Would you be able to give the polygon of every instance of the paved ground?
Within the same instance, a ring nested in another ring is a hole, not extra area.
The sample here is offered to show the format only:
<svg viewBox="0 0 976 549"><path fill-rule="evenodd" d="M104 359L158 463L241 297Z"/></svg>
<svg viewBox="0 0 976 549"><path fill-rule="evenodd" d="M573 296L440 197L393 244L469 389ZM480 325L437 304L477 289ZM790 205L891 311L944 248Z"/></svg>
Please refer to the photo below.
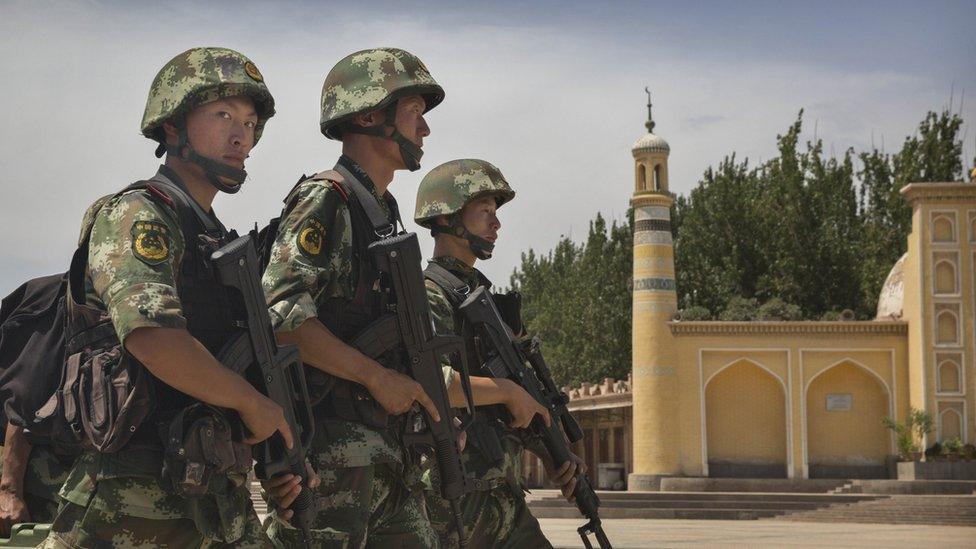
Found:
<svg viewBox="0 0 976 549"><path fill-rule="evenodd" d="M604 521L604 528L615 549L650 547L840 547L864 548L869 547L901 548L930 547L949 548L976 547L976 528L906 525L840 524L808 523L764 520L743 521L678 520L609 519ZM574 519L540 519L543 529L555 547L584 547L575 529L584 523Z"/></svg>

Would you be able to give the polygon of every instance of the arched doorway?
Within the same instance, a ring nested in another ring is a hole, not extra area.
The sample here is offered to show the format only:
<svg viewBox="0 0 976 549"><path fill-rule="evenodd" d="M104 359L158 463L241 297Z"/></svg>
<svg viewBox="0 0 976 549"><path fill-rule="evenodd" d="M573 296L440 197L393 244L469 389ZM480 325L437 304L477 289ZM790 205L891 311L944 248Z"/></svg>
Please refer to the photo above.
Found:
<svg viewBox="0 0 976 549"><path fill-rule="evenodd" d="M889 414L888 388L876 375L856 362L845 360L829 368L810 381L806 393L806 408L809 478L886 478L885 457L890 451L890 434L883 426L883 418Z"/></svg>
<svg viewBox="0 0 976 549"><path fill-rule="evenodd" d="M787 474L787 439L785 389L780 380L755 362L743 359L729 365L710 378L705 387L706 443L709 477L785 478Z"/></svg>

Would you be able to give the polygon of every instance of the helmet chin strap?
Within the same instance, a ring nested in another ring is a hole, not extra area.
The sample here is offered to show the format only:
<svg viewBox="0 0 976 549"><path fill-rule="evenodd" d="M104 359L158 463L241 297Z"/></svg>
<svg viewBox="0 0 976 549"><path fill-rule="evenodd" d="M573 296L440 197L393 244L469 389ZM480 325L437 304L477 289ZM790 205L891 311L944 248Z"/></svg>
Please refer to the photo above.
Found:
<svg viewBox="0 0 976 549"><path fill-rule="evenodd" d="M209 183L220 191L230 194L238 193L247 176L246 170L238 169L199 154L194 150L189 142L186 127L180 127L178 135L178 145L161 145L156 150L157 157L161 155L163 149L168 154L187 162L195 163L203 169ZM220 178L225 178L235 183L231 185L225 183Z"/></svg>
<svg viewBox="0 0 976 549"><path fill-rule="evenodd" d="M385 108L385 119L382 126L363 127L353 124L346 128L345 132L375 136L394 141L398 146L404 166L410 171L417 171L420 167L420 161L423 155L423 150L418 146L399 132L395 125L396 109L396 100ZM392 128L392 134L386 135L385 128Z"/></svg>
<svg viewBox="0 0 976 549"><path fill-rule="evenodd" d="M464 225L459 215L454 214L450 216L450 225L446 226L435 224L431 227L432 236L438 234L446 234L460 238L466 239L471 250L479 260L486 260L491 258L494 246L493 243L470 232Z"/></svg>

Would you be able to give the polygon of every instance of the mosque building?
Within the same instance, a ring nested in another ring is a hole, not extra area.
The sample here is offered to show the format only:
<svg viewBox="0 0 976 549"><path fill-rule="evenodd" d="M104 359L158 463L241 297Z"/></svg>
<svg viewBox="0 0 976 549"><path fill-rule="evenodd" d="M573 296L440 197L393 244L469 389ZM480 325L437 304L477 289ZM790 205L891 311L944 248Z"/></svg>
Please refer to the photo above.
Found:
<svg viewBox="0 0 976 549"><path fill-rule="evenodd" d="M958 437L966 444L976 440L976 183L911 183L900 190L913 212L907 252L892 268L879 297L876 319L868 321L681 321L677 316L674 257L669 213L673 201L668 178L669 143L655 133L648 102L647 132L633 144L634 175L633 324L632 372L629 381L610 380L570 390L570 406L587 436L575 451L586 460L594 476L617 470L617 485L633 490L657 489L666 477L839 478L887 478L897 449L894 434L881 424L886 415L904 421L912 408L927 411L934 420L934 431L927 435L924 446ZM530 485L541 480L542 468L536 459L525 460ZM597 483L610 488L614 477Z"/></svg>

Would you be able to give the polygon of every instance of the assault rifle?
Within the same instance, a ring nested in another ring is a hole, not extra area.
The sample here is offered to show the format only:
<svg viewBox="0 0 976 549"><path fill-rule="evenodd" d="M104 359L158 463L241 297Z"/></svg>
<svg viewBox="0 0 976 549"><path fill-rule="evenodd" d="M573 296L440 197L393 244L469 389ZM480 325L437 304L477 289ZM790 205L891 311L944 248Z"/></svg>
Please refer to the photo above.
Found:
<svg viewBox="0 0 976 549"><path fill-rule="evenodd" d="M582 430L566 408L568 397L556 388L536 340L524 342L519 341L504 322L490 295L484 287L480 287L468 296L458 308L486 348L488 359L483 369L486 375L497 378L507 378L520 385L537 401L549 410L552 422L548 427L541 417L536 416L529 427L530 431L539 436L548 454L553 469L571 459L569 444L583 439ZM600 547L604 549L611 549L611 545L605 533L598 513L600 501L585 475L579 474L574 491L575 504L588 522L579 528L578 532L586 548L592 549L588 534L594 534ZM531 365L531 370L525 366L526 361Z"/></svg>
<svg viewBox="0 0 976 549"><path fill-rule="evenodd" d="M293 345L278 346L275 337L261 284L253 233L236 239L214 252L211 259L221 284L240 292L246 309L246 331L227 344L218 357L225 366L241 374L260 392L281 406L295 442L291 449L287 448L281 434L277 433L254 447L257 477L263 480L290 473L302 477L302 490L291 506L294 513L292 521L301 531L307 545L312 540L310 531L316 511L312 494L307 485L306 456L314 431L314 423L303 366L300 360L298 347Z"/></svg>
<svg viewBox="0 0 976 549"><path fill-rule="evenodd" d="M442 356L455 356L460 362L462 387L466 396L470 413L472 400L463 340L459 337L435 335L421 265L421 256L416 233L404 233L377 241L368 246L368 250L388 289L392 294L388 312L372 323L353 339L352 346L374 359L392 351L405 359L408 375L418 382L437 407L441 421L434 422L423 408L415 405L407 418L404 441L406 445L433 449L440 475L441 496L450 502L461 547L467 545L460 505L461 498L469 488L457 436L467 426L456 427L442 370Z"/></svg>

